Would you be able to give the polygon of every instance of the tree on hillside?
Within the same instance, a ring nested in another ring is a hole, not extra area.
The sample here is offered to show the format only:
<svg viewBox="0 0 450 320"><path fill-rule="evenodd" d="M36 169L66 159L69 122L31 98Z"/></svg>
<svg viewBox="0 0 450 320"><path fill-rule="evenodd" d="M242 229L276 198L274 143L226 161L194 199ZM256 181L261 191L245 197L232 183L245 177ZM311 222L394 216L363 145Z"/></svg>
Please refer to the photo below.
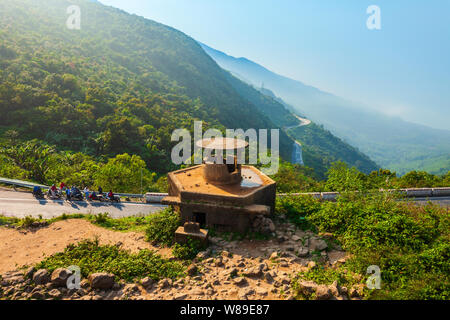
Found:
<svg viewBox="0 0 450 320"><path fill-rule="evenodd" d="M136 155L131 156L125 153L125 154L118 155L114 158L110 159L96 174L95 182L105 190L111 189L115 192L120 192L141 193L141 178L143 188L147 189L152 183L156 175L146 169L146 165L142 158Z"/></svg>
<svg viewBox="0 0 450 320"><path fill-rule="evenodd" d="M43 144L36 140L30 141L0 149L0 153L12 160L15 165L24 170L28 171L31 179L39 183L46 183L46 174L49 169L49 163L51 156L55 153L55 149L53 147Z"/></svg>

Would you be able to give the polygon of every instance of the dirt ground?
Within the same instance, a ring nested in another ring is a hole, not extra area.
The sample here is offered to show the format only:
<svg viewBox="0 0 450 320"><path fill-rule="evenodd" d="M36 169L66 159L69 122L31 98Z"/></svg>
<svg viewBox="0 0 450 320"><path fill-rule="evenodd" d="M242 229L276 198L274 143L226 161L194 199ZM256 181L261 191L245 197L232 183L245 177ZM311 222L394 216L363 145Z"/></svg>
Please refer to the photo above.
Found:
<svg viewBox="0 0 450 320"><path fill-rule="evenodd" d="M322 245L321 251L327 247L326 243L310 231L297 230L294 226L288 223L279 223L277 227L276 237L266 240L253 240L229 241L216 237L210 237L210 246L204 258L193 262L192 266L197 271L191 272L187 271L187 276L177 280L163 279L149 286L142 284L122 284L119 290L80 290L77 294L69 293L63 288L57 292L58 298L92 300L102 299L111 300L125 299L150 300L175 300L190 299L194 300L215 299L263 300L268 299L293 299L290 284L292 276L307 270L313 262L313 256L307 253L317 250L317 245ZM123 248L134 252L144 249L150 249L167 258L171 257L171 249L155 247L145 241L145 234L137 232L119 232L98 227L85 220L71 219L54 223L49 226L35 230L17 230L0 226L0 274L4 275L3 280L21 278L20 271L18 278L16 270L22 266L35 264L42 261L43 257L63 251L67 245L97 237L102 244L121 244ZM11 299L39 299L51 294L55 294L54 290L47 292L45 286L30 287L22 278L24 286L19 282L3 289ZM340 249L328 248L327 252L322 251L320 258L332 265L346 258L346 253ZM329 296L334 299L343 299L341 295ZM36 298L36 290L41 293Z"/></svg>
<svg viewBox="0 0 450 320"><path fill-rule="evenodd" d="M135 252L139 250L148 248L157 251L164 256L170 256L171 252L170 249L165 249L157 248L145 241L144 234L140 233L130 232L126 233L109 230L96 226L85 220L77 219L71 219L54 223L47 227L38 229L37 231L21 230L0 227L0 274L5 272L14 270L21 266L34 264L42 261L43 256L48 256L63 251L66 246L87 239L91 239L98 237L102 244L112 244L123 243L123 248Z"/></svg>

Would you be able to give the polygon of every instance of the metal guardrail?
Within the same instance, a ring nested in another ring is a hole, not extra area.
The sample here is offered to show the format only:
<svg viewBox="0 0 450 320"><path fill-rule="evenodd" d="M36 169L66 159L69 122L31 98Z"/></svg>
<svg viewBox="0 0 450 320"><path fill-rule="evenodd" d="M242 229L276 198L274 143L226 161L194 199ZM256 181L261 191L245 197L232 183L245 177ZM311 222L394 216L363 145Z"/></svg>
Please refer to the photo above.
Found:
<svg viewBox="0 0 450 320"><path fill-rule="evenodd" d="M387 189L389 190L380 189L379 192L398 193L402 194L407 197L414 198L425 198L446 197L450 196L450 187L441 187L439 188L417 188L395 189ZM325 200L335 200L339 196L339 192L315 192L311 193L293 193L277 194L278 197L291 196L306 196L308 195L318 199ZM353 192L359 192L358 190Z"/></svg>
<svg viewBox="0 0 450 320"><path fill-rule="evenodd" d="M21 187L29 188L33 188L36 186L40 187L45 190L51 188L48 186L42 185L30 182L20 180L3 178L0 177L0 183L5 184ZM121 197L138 198L144 198L145 195L141 194L120 193L116 193L114 194Z"/></svg>
<svg viewBox="0 0 450 320"><path fill-rule="evenodd" d="M414 188L402 189L378 190L381 192L398 192L402 193L407 197L445 197L450 196L450 187L444 187L442 188ZM161 203L162 199L169 195L166 193L154 193L138 194L118 193L114 194L121 197L136 198L145 198L146 203ZM335 200L339 196L339 192L314 192L312 193L293 193L277 194L278 197L289 196L304 196L309 195L322 200ZM30 188L37 186L41 187L43 189L49 189L48 186L41 185L19 180L3 178L0 177L0 183L23 187Z"/></svg>
<svg viewBox="0 0 450 320"><path fill-rule="evenodd" d="M12 179L2 178L0 178L0 183L7 184L15 186L30 188L35 188L33 187L38 186L42 188L43 189L49 189L49 187L47 186L42 185L24 181Z"/></svg>

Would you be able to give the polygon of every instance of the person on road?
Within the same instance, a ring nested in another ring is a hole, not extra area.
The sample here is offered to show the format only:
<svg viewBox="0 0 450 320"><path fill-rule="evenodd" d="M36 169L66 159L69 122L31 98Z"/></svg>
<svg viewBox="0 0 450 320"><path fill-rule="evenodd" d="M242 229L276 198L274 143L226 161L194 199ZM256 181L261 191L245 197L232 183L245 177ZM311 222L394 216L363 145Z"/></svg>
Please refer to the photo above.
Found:
<svg viewBox="0 0 450 320"><path fill-rule="evenodd" d="M66 190L66 197L68 201L71 201L71 191L68 187Z"/></svg>
<svg viewBox="0 0 450 320"><path fill-rule="evenodd" d="M50 194L52 197L56 197L57 195L57 189L55 185L56 184L53 184L50 189Z"/></svg>
<svg viewBox="0 0 450 320"><path fill-rule="evenodd" d="M60 189L61 193L62 193L66 186L64 182L61 182L60 187Z"/></svg>
<svg viewBox="0 0 450 320"><path fill-rule="evenodd" d="M95 191L94 191L90 194L89 198L92 202L94 200L99 200L99 199Z"/></svg>
<svg viewBox="0 0 450 320"><path fill-rule="evenodd" d="M90 199L89 198L89 188L86 186L83 191L85 195L86 200Z"/></svg>
<svg viewBox="0 0 450 320"><path fill-rule="evenodd" d="M103 191L101 186L99 186L98 190L98 194L101 195L103 194Z"/></svg>
<svg viewBox="0 0 450 320"><path fill-rule="evenodd" d="M108 194L108 197L110 201L114 201L115 199L115 197L111 189Z"/></svg>
<svg viewBox="0 0 450 320"><path fill-rule="evenodd" d="M41 187L37 186L34 186L33 191L33 195L38 198L42 198L43 197L43 193Z"/></svg>

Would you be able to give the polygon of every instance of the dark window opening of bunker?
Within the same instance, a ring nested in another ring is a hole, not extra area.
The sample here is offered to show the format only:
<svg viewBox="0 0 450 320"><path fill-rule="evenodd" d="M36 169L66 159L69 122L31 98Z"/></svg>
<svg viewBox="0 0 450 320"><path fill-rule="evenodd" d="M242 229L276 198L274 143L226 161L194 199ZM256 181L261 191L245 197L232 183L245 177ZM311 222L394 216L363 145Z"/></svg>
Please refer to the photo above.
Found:
<svg viewBox="0 0 450 320"><path fill-rule="evenodd" d="M201 212L195 212L193 213L194 219L194 221L200 224L200 228L201 226L202 228L206 226L206 214Z"/></svg>

